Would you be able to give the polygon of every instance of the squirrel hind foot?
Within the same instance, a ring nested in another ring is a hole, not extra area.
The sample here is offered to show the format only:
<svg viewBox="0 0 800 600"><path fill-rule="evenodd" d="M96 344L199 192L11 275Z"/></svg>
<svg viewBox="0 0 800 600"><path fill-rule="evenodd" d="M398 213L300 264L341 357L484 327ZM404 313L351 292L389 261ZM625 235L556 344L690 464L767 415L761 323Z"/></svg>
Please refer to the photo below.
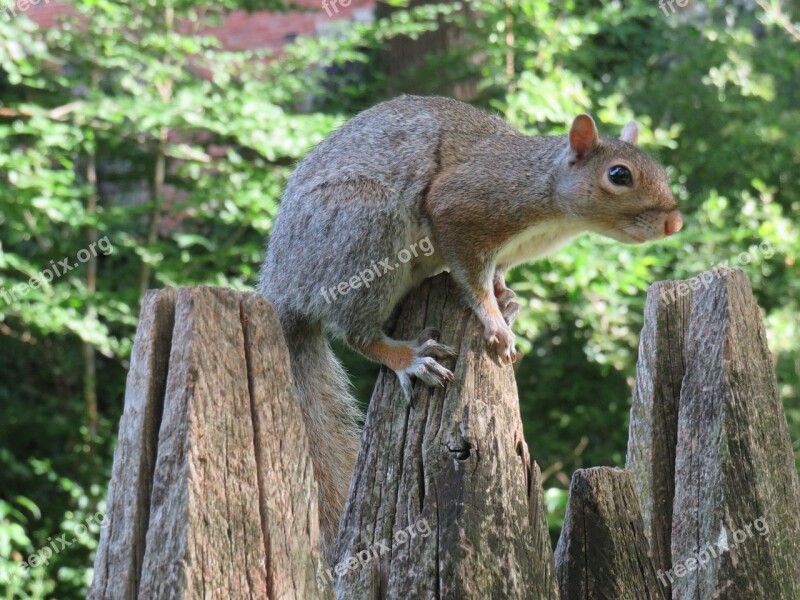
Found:
<svg viewBox="0 0 800 600"><path fill-rule="evenodd" d="M446 382L453 380L453 373L435 360L454 357L458 354L450 347L437 341L439 334L437 329L427 328L413 341L397 341L383 336L372 342L364 343L355 338L348 338L351 344L367 356L391 369L396 373L406 401L411 403L413 378L418 379L430 387L444 386Z"/></svg>
<svg viewBox="0 0 800 600"><path fill-rule="evenodd" d="M453 380L454 376L452 372L440 364L433 358L429 356L415 356L410 366L404 369L396 371L397 377L406 400L409 404L412 399L412 377L421 381L426 385L430 387L443 387L448 382ZM438 344L450 352L453 351L445 346ZM448 354L449 357L454 354Z"/></svg>
<svg viewBox="0 0 800 600"><path fill-rule="evenodd" d="M427 387L442 387L448 382L453 380L454 376L452 372L437 362L436 358L443 359L455 357L457 353L453 348L437 341L440 332L433 328L427 328L417 337L416 342L412 347L413 356L411 363L406 367L396 371L406 401L410 403L412 398L412 377L421 380Z"/></svg>
<svg viewBox="0 0 800 600"><path fill-rule="evenodd" d="M454 349L449 346L438 342L434 339L429 339L414 347L415 352L415 356L432 357L445 359L457 356L457 354Z"/></svg>

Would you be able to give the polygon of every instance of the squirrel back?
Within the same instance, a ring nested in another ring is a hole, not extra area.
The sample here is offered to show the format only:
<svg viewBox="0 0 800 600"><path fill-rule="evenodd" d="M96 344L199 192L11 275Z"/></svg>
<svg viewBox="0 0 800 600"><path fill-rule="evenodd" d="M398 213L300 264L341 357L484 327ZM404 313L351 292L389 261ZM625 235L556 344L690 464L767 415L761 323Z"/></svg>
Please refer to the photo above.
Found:
<svg viewBox="0 0 800 600"><path fill-rule="evenodd" d="M287 186L285 202L298 192L306 192L334 181L361 178L371 179L393 190L403 201L419 198L425 187L436 174L465 158L475 146L488 137L498 134L522 135L504 121L470 105L449 98L402 96L361 112L315 147L299 164Z"/></svg>

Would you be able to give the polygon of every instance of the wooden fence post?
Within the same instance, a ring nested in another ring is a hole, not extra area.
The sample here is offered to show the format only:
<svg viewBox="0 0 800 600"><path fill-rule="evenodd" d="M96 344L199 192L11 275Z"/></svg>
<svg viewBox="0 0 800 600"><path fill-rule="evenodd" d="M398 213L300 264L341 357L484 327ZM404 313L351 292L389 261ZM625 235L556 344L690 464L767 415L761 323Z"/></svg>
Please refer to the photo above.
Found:
<svg viewBox="0 0 800 600"><path fill-rule="evenodd" d="M151 292L145 299L134 351L109 494L108 527L104 528L95 563L95 576L89 598L330 598L330 590L316 580L322 566L319 555L316 491L302 417L292 389L286 348L274 310L257 295L205 287L186 289ZM281 444L286 435L291 436L292 444Z"/></svg>
<svg viewBox="0 0 800 600"><path fill-rule="evenodd" d="M793 600L800 596L800 488L784 412L780 401L762 320L745 275L740 271L714 269L687 281L659 282L649 290L631 417L627 467L633 471L661 584L676 598L783 598Z"/></svg>
<svg viewBox="0 0 800 600"><path fill-rule="evenodd" d="M478 322L459 302L459 291L445 274L424 284L403 307L393 334L400 339L412 339L427 326L441 330L440 340L455 347L460 356L444 363L454 371L455 379L444 389L429 389L417 382L412 403L407 406L393 373L382 370L369 408L353 483L335 550L340 572L335 590L340 598L452 598L456 599L515 598L557 599L538 465L531 462L522 430L515 382L512 367L501 367L488 357Z"/></svg>
<svg viewBox="0 0 800 600"><path fill-rule="evenodd" d="M632 479L619 470L615 485L609 471L577 471L571 488L568 517L555 555L562 599L619 597L646 598L663 596L675 598L770 598L794 600L800 595L800 485L761 318L746 277L740 272L725 269L706 272L689 281L659 282L649 289L632 409L627 463ZM644 529L650 542L652 562L636 537L638 519L623 481L633 481L642 506ZM651 566L657 569L658 590L652 589Z"/></svg>
<svg viewBox="0 0 800 600"><path fill-rule="evenodd" d="M681 387L676 456L672 543L672 587L677 598L749 598L800 599L800 486L784 411L779 395L762 319L746 276L739 270L720 269L699 276L704 283L695 291L688 330L686 372Z"/></svg>

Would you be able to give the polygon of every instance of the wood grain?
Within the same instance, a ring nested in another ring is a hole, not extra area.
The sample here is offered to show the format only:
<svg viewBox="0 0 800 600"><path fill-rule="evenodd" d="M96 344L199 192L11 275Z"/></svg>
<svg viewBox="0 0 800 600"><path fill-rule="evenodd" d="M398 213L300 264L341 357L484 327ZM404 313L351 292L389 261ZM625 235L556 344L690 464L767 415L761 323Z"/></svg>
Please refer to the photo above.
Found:
<svg viewBox="0 0 800 600"><path fill-rule="evenodd" d="M539 469L531 460L522 431L516 387L512 367L501 367L487 355L480 324L460 303L456 287L446 275L427 282L404 304L394 329L394 338L413 339L426 327L435 327L441 331L440 340L458 349L459 357L442 362L454 371L455 380L443 389L428 389L417 382L412 403L406 405L394 374L382 369L367 415L358 463L335 551L339 564L345 565L335 589L338 598L451 598L455 599L516 598L557 598L551 551L545 519ZM396 533L423 521L430 527L431 533L398 544ZM384 553L366 561L368 549L384 548ZM366 560L358 563L359 552Z"/></svg>
<svg viewBox="0 0 800 600"><path fill-rule="evenodd" d="M739 270L718 269L710 284L695 291L687 340L687 366L681 390L675 473L675 496L673 512L672 556L674 569L723 541L730 549L705 563L704 568L691 570L672 582L676 598L746 598L795 599L800 597L800 485L783 407L781 403L762 319L746 276ZM770 535L756 531L762 519ZM740 544L733 538L745 531Z"/></svg>
<svg viewBox="0 0 800 600"><path fill-rule="evenodd" d="M98 551L90 598L332 598L329 584L317 577L324 570L319 551L317 493L302 416L292 388L287 349L274 311L261 297L217 288L199 287L149 293L144 302L134 350L109 497L109 526L105 530Z"/></svg>
<svg viewBox="0 0 800 600"><path fill-rule="evenodd" d="M176 289L168 288L149 292L144 297L126 384L124 411L120 423L118 441L114 456L112 475L108 493L106 518L108 525L101 529L101 537L94 563L95 576L87 598L137 598L141 571L145 550L145 541L150 512L150 499L169 360L174 321L174 310L177 293Z"/></svg>

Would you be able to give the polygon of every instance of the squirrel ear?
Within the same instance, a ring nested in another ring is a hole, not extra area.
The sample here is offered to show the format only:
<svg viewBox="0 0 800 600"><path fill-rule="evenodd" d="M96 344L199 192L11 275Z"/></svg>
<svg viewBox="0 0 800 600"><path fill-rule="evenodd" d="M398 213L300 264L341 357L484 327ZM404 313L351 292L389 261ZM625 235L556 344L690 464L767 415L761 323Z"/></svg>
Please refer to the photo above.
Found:
<svg viewBox="0 0 800 600"><path fill-rule="evenodd" d="M572 150L578 158L582 157L589 149L599 142L599 138L596 126L592 118L586 114L581 114L576 117L573 122L569 134L569 142Z"/></svg>
<svg viewBox="0 0 800 600"><path fill-rule="evenodd" d="M638 125L636 121L630 121L624 128L620 137L620 141L621 140L635 146L637 146L639 129Z"/></svg>

